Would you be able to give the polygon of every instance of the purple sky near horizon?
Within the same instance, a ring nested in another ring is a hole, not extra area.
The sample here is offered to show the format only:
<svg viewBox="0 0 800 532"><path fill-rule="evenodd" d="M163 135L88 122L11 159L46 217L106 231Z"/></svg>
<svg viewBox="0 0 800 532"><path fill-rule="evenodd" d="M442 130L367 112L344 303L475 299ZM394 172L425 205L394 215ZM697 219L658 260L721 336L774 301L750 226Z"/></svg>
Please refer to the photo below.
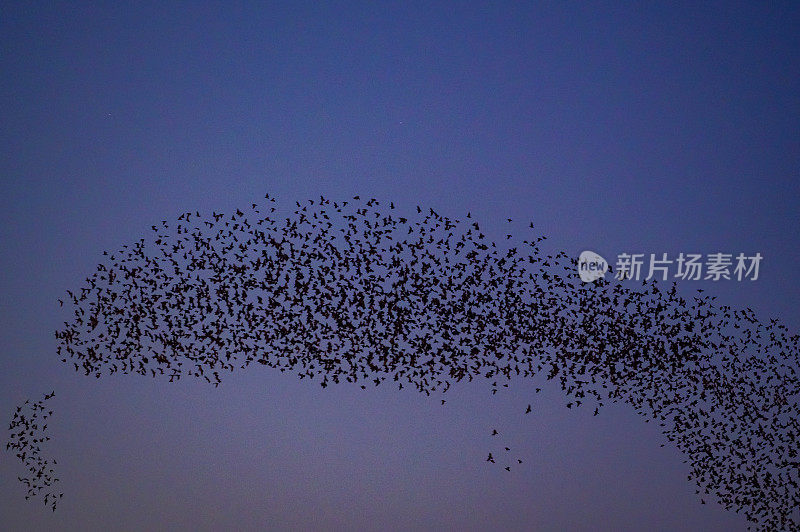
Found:
<svg viewBox="0 0 800 532"><path fill-rule="evenodd" d="M682 281L678 287L687 294L701 287L732 307L751 307L763 318L778 317L794 332L800 331L800 250L800 4L727 2L667 4L548 2L499 6L492 3L300 3L266 6L250 2L164 5L142 2L133 7L108 4L6 4L0 7L0 238L0 420L26 399L56 390L47 454L57 458L64 500L54 516L39 502L25 502L21 466L10 453L0 452L0 528L5 530L434 529L469 530L745 530L747 521L715 504L700 505L679 451L626 405L609 405L595 418L588 409L568 410L556 384L533 397L532 384L519 380L494 398L478 384L455 386L445 406L412 390L341 385L328 387L259 367L228 375L219 388L187 379L174 383L133 375L87 379L56 359L54 331L65 320L56 299L82 284L107 251L149 235L150 225L190 210L228 212L273 195L286 207L309 198L374 197L411 213L418 204L457 219L471 212L492 238L500 239L506 218L533 223L548 239L544 248L574 255L588 248L612 260L620 253L762 253L758 281ZM526 462L510 473L484 463L496 426Z"/></svg>

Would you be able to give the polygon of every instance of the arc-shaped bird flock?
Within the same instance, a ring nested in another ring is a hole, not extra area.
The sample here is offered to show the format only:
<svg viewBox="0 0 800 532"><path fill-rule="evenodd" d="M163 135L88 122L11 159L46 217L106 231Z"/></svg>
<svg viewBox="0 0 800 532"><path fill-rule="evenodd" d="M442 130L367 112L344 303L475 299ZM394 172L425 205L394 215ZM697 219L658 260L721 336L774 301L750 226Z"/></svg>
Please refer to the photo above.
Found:
<svg viewBox="0 0 800 532"><path fill-rule="evenodd" d="M190 213L152 226L152 235L105 257L83 287L61 301L74 313L56 334L59 358L87 376L133 372L171 381L190 375L218 385L226 373L257 363L319 382L324 387L334 383L410 386L428 395L463 380L484 379L492 391L515 380L540 376L558 381L571 406L590 406L596 415L607 401L630 403L642 415L659 423L666 437L686 454L688 480L695 481L700 501L715 500L763 529L798 529L800 463L796 441L800 441L798 338L776 320L759 321L752 310L717 306L709 296L682 297L675 286L614 281L580 282L573 259L562 253L547 256L540 250L541 235L518 239L510 219L507 238L491 241L469 214L460 221L426 208L407 213L373 199L335 202L323 197L300 204L286 218L276 214L275 200L267 194L265 203L229 215ZM44 428L20 417L15 413L8 445L28 466L33 476L23 479L33 497L48 487L46 504L56 505L52 472L38 445Z"/></svg>

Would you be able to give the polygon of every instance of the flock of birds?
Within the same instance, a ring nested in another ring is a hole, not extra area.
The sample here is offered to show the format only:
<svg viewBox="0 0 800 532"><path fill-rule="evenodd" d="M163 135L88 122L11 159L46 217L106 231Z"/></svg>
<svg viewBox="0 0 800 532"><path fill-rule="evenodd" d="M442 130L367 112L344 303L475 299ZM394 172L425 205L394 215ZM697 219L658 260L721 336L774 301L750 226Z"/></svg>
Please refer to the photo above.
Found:
<svg viewBox="0 0 800 532"><path fill-rule="evenodd" d="M628 403L649 421L658 423L666 437L685 453L688 479L695 482L700 501L714 500L763 529L799 529L800 426L798 337L775 319L763 324L752 311L719 306L701 292L683 298L674 283L667 288L653 282L580 282L575 260L562 253L547 255L539 247L544 237L517 238L512 233L490 240L470 214L460 221L420 207L408 214L374 199L337 202L321 197L277 214L275 200L267 194L265 203L227 215L184 212L176 221L152 225L152 236L108 254L78 292L69 291L60 304L72 309L72 316L57 333L59 359L88 376L134 372L172 381L188 375L219 385L224 374L256 363L318 381L322 387L341 382L412 387L425 394L447 391L454 382L479 379L494 393L515 379L541 377L559 383L567 398L566 407L593 407L595 416L607 401ZM35 468L48 466L38 458L38 439L26 439L12 434L13 447ZM28 482L31 493L54 479L41 468ZM19 419L29 436L44 428ZM490 452L486 462L498 463Z"/></svg>
<svg viewBox="0 0 800 532"><path fill-rule="evenodd" d="M29 475L25 477L18 477L19 481L25 485L27 491L24 499L28 500L43 494L42 499L45 505L50 506L54 513L59 500L63 497L63 493L58 493L55 488L59 480L55 475L52 465L57 465L55 460L47 460L42 457L41 445L51 438L45 435L47 429L47 419L54 413L45 404L55 396L55 392L44 395L43 399L33 402L26 400L24 404L16 408L9 428L10 436L6 446L6 451L14 452L16 456L24 465Z"/></svg>

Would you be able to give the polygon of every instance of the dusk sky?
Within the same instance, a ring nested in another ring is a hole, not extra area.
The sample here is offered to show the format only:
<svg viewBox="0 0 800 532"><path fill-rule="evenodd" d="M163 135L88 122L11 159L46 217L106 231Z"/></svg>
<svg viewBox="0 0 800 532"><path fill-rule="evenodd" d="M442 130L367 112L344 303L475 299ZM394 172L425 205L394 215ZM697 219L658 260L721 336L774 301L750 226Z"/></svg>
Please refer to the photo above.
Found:
<svg viewBox="0 0 800 532"><path fill-rule="evenodd" d="M67 319L56 300L83 285L107 251L146 237L151 225L189 211L230 213L272 195L286 208L310 198L373 197L411 214L419 205L456 219L471 213L491 239L503 239L506 218L535 223L548 251L595 251L613 263L621 253L762 255L758 280L677 281L686 295L702 288L724 304L753 308L762 319L778 318L794 333L800 331L800 4L793 2L626 3L614 2L447 3L432 2L153 3L3 3L0 15L0 420L9 420L17 404L55 390L46 454L56 458L64 498L54 514L38 501L25 501L21 464L10 453L0 452L0 530L745 530L747 521L714 502L701 506L680 451L626 404L608 404L597 417L588 409L568 409L557 383L534 396L532 384L520 379L493 397L478 383L455 385L444 404L411 389L320 384L258 366L230 374L218 388L188 377L174 383L137 375L86 377L58 359L54 331ZM484 463L493 427L501 431L525 462L510 473Z"/></svg>

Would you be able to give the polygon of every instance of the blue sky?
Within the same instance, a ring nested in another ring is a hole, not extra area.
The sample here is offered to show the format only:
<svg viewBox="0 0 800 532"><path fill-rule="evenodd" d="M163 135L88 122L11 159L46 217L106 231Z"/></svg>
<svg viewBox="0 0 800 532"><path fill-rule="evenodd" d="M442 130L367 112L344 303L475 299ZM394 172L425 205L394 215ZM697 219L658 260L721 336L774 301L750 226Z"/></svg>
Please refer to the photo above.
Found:
<svg viewBox="0 0 800 532"><path fill-rule="evenodd" d="M455 218L470 212L498 239L506 218L530 220L548 237L547 247L574 255L589 248L611 259L620 253L762 253L759 281L686 282L681 289L704 288L726 303L782 319L794 332L800 328L797 223L800 218L800 11L796 3L671 3L658 6L623 2L457 3L141 3L132 8L113 3L9 4L0 9L0 238L0 414L26 399L57 389L50 451L59 461L65 500L54 517L38 504L26 504L11 455L0 456L0 517L11 530L269 527L639 530L744 530L745 521L714 504L699 505L677 450L625 405L610 406L599 416L565 409L558 388L543 391L534 416L519 416L532 391L524 382L493 398L477 387L459 386L445 407L412 391L319 386L256 368L232 376L218 389L187 381L171 384L133 376L88 380L57 360L53 332L63 322L56 300L94 271L103 251L145 237L151 224L189 210L229 212L271 194L287 206L308 198L375 197L411 211L418 203ZM491 425L503 425L529 466L507 476L483 463Z"/></svg>

